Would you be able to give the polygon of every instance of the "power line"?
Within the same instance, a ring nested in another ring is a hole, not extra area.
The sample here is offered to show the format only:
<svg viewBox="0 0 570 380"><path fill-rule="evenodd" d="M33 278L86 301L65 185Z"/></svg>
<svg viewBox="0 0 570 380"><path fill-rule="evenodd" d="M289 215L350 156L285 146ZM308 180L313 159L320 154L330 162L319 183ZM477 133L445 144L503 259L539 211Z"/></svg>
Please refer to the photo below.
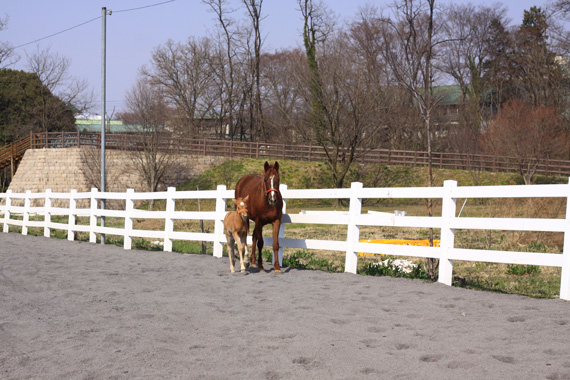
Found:
<svg viewBox="0 0 570 380"><path fill-rule="evenodd" d="M177 0L169 0L163 2L145 6L135 8L113 11L114 13L118 13L134 11L152 7L158 6L176 1Z"/></svg>
<svg viewBox="0 0 570 380"><path fill-rule="evenodd" d="M15 47L13 48L16 49L32 44L33 44L38 42L55 36L69 31L74 29L92 22L101 18L103 16L99 16L97 17L92 19L84 22L82 23L66 29L52 34L35 40Z"/></svg>
<svg viewBox="0 0 570 380"><path fill-rule="evenodd" d="M15 47L12 49L17 49L23 47L42 41L67 32L102 18L102 16L97 16L99 17L94 18L71 27L66 29L46 36L27 43L22 44ZM143 9L162 5L176 1L177 0L169 0L162 2L140 7L128 9L113 11L115 13L121 13L139 10Z"/></svg>

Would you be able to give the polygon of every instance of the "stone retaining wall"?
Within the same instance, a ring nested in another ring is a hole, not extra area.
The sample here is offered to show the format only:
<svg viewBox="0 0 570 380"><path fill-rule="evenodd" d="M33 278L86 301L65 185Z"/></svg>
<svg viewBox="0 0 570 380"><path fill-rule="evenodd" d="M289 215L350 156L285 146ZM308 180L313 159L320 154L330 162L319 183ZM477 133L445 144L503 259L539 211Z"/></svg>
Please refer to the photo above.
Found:
<svg viewBox="0 0 570 380"><path fill-rule="evenodd" d="M57 192L68 192L73 189L82 192L90 191L92 187L99 187L100 179L100 150L73 147L61 149L31 149L27 150L9 187L13 192L20 193L29 190L33 192L43 192L47 189ZM136 191L146 191L144 180L139 173L133 160L132 153L115 150L106 150L106 156L107 182L106 191L123 192L132 187ZM204 171L224 161L224 157L204 156L174 156L173 162L163 181L162 189L171 186L176 186L195 177ZM55 207L67 207L68 204L58 204L54 203ZM43 205L43 200L37 200L34 205ZM87 207L83 204L77 207Z"/></svg>

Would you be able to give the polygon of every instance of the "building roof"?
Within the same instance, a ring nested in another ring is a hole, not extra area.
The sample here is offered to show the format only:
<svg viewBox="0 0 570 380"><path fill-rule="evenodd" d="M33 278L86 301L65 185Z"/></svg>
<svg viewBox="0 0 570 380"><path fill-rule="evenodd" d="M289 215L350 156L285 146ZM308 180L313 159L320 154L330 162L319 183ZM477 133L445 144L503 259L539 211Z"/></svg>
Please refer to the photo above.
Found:
<svg viewBox="0 0 570 380"><path fill-rule="evenodd" d="M433 87L433 93L436 99L440 99L438 104L450 106L451 105L459 105L462 101L462 92L460 86L456 85L449 85L445 86L441 86Z"/></svg>
<svg viewBox="0 0 570 380"><path fill-rule="evenodd" d="M76 130L80 132L89 132L94 133L101 132L101 120L91 119L80 119L76 118L75 124L76 126ZM111 121L106 121L107 127L106 131L113 133L124 133L135 132L137 128L132 126L125 125L122 121L118 120L109 120Z"/></svg>

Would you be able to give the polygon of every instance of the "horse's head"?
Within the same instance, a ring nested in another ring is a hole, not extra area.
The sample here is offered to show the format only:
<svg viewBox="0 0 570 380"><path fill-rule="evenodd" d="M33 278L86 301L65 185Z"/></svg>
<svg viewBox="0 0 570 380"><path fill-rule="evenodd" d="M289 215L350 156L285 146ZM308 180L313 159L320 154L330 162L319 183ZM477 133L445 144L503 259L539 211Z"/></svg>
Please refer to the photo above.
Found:
<svg viewBox="0 0 570 380"><path fill-rule="evenodd" d="M263 177L265 194L269 205L274 206L277 204L279 189L280 182L279 171L279 165L277 160L274 165L271 165L266 161L264 165L264 175Z"/></svg>
<svg viewBox="0 0 570 380"><path fill-rule="evenodd" d="M249 198L249 194L244 198L240 198L234 199L232 200L236 206L236 211L240 216L244 222L247 222L248 218L247 213L248 213L247 206L247 202Z"/></svg>

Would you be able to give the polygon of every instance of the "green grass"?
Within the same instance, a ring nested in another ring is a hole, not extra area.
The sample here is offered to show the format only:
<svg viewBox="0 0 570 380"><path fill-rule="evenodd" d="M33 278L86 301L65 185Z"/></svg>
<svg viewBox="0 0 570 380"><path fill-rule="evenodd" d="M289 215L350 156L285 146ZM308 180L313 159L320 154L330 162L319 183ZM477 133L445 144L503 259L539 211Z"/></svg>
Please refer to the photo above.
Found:
<svg viewBox="0 0 570 380"><path fill-rule="evenodd" d="M289 255L283 257L283 266L300 269L316 269L329 272L344 272L344 264L335 264L334 262L321 257L312 252L304 251L297 251ZM269 253L268 257L268 261L271 260L273 253L268 251L263 251Z"/></svg>

